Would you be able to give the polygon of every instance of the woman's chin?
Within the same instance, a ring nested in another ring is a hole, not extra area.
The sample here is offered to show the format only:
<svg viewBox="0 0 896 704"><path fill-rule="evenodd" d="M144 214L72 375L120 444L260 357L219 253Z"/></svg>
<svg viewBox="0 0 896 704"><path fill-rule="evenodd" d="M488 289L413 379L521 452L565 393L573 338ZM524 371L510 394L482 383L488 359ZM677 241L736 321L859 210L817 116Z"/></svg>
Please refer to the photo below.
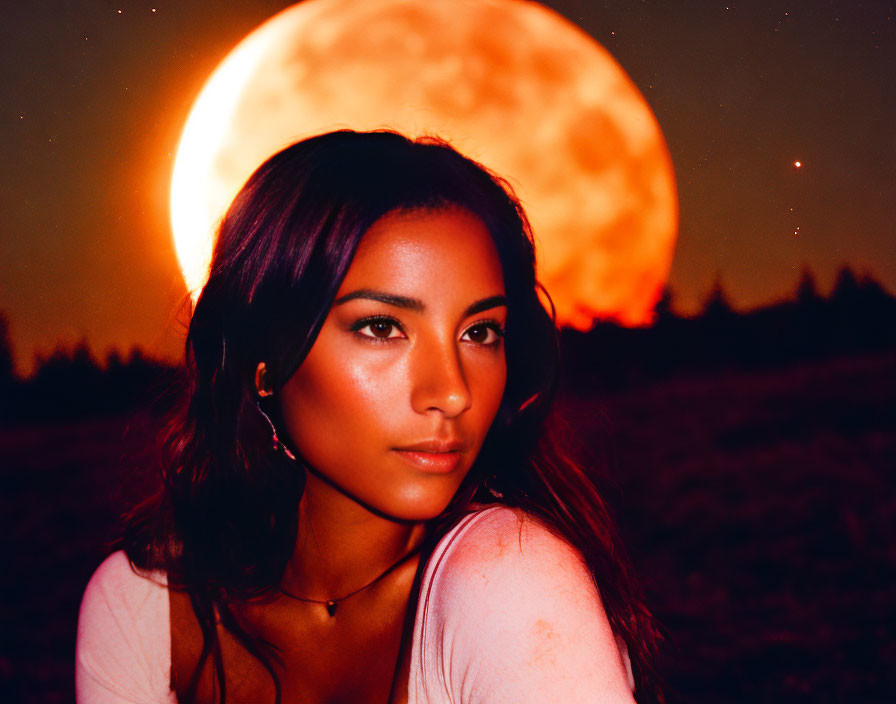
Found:
<svg viewBox="0 0 896 704"><path fill-rule="evenodd" d="M454 492L410 491L403 495L391 497L391 500L378 507L374 507L378 512L395 520L411 522L423 522L431 520L439 516L447 507L453 498Z"/></svg>

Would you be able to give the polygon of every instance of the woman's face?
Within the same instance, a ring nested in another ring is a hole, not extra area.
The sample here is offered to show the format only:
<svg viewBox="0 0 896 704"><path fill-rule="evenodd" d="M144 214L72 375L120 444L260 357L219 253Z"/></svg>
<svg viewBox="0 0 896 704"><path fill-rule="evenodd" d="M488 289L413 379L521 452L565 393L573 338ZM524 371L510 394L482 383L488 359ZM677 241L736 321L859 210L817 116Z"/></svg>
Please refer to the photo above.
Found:
<svg viewBox="0 0 896 704"><path fill-rule="evenodd" d="M340 491L365 506L393 518L418 521L435 517L445 508L476 458L502 399L507 378L503 334L507 313L501 263L487 227L477 217L460 207L391 212L376 222L364 235L320 333L303 364L285 384L280 395L281 412L291 440L306 462Z"/></svg>

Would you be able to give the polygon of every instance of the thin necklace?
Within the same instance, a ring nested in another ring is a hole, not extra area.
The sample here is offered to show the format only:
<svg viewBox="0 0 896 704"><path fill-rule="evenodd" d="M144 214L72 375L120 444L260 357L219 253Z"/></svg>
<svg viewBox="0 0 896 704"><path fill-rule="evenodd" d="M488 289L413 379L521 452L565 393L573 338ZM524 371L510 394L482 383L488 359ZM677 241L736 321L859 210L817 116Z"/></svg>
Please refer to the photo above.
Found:
<svg viewBox="0 0 896 704"><path fill-rule="evenodd" d="M295 600L307 603L323 604L331 618L335 615L339 603L366 589L382 579L421 550L422 544L413 550L405 555L370 582L346 595L338 598L325 600L317 600L300 597L290 592L281 586L279 588L284 595Z"/></svg>

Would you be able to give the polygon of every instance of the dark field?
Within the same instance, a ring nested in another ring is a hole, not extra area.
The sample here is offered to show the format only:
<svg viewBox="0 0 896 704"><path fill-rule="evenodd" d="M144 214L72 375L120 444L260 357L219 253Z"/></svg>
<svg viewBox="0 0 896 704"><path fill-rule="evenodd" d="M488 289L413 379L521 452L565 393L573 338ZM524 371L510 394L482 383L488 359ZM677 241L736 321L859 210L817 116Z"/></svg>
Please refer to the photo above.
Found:
<svg viewBox="0 0 896 704"><path fill-rule="evenodd" d="M896 702L896 352L767 371L678 379L596 400L567 398L564 413L590 455L605 466L611 481L607 494L666 637L661 665L671 702ZM4 702L72 702L72 664L79 597L123 508L153 485L151 442L156 421L146 412L137 415L0 431L1 515L6 544L0 603L0 699Z"/></svg>

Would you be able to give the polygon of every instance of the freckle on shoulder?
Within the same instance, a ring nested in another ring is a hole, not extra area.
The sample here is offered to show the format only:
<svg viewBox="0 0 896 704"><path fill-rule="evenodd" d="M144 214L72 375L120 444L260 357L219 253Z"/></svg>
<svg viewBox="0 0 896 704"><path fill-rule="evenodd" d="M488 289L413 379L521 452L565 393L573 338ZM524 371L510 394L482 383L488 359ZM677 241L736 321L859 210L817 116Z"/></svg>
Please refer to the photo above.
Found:
<svg viewBox="0 0 896 704"><path fill-rule="evenodd" d="M549 622L542 618L536 620L533 629L538 639L549 640L557 637L556 631L553 625Z"/></svg>

